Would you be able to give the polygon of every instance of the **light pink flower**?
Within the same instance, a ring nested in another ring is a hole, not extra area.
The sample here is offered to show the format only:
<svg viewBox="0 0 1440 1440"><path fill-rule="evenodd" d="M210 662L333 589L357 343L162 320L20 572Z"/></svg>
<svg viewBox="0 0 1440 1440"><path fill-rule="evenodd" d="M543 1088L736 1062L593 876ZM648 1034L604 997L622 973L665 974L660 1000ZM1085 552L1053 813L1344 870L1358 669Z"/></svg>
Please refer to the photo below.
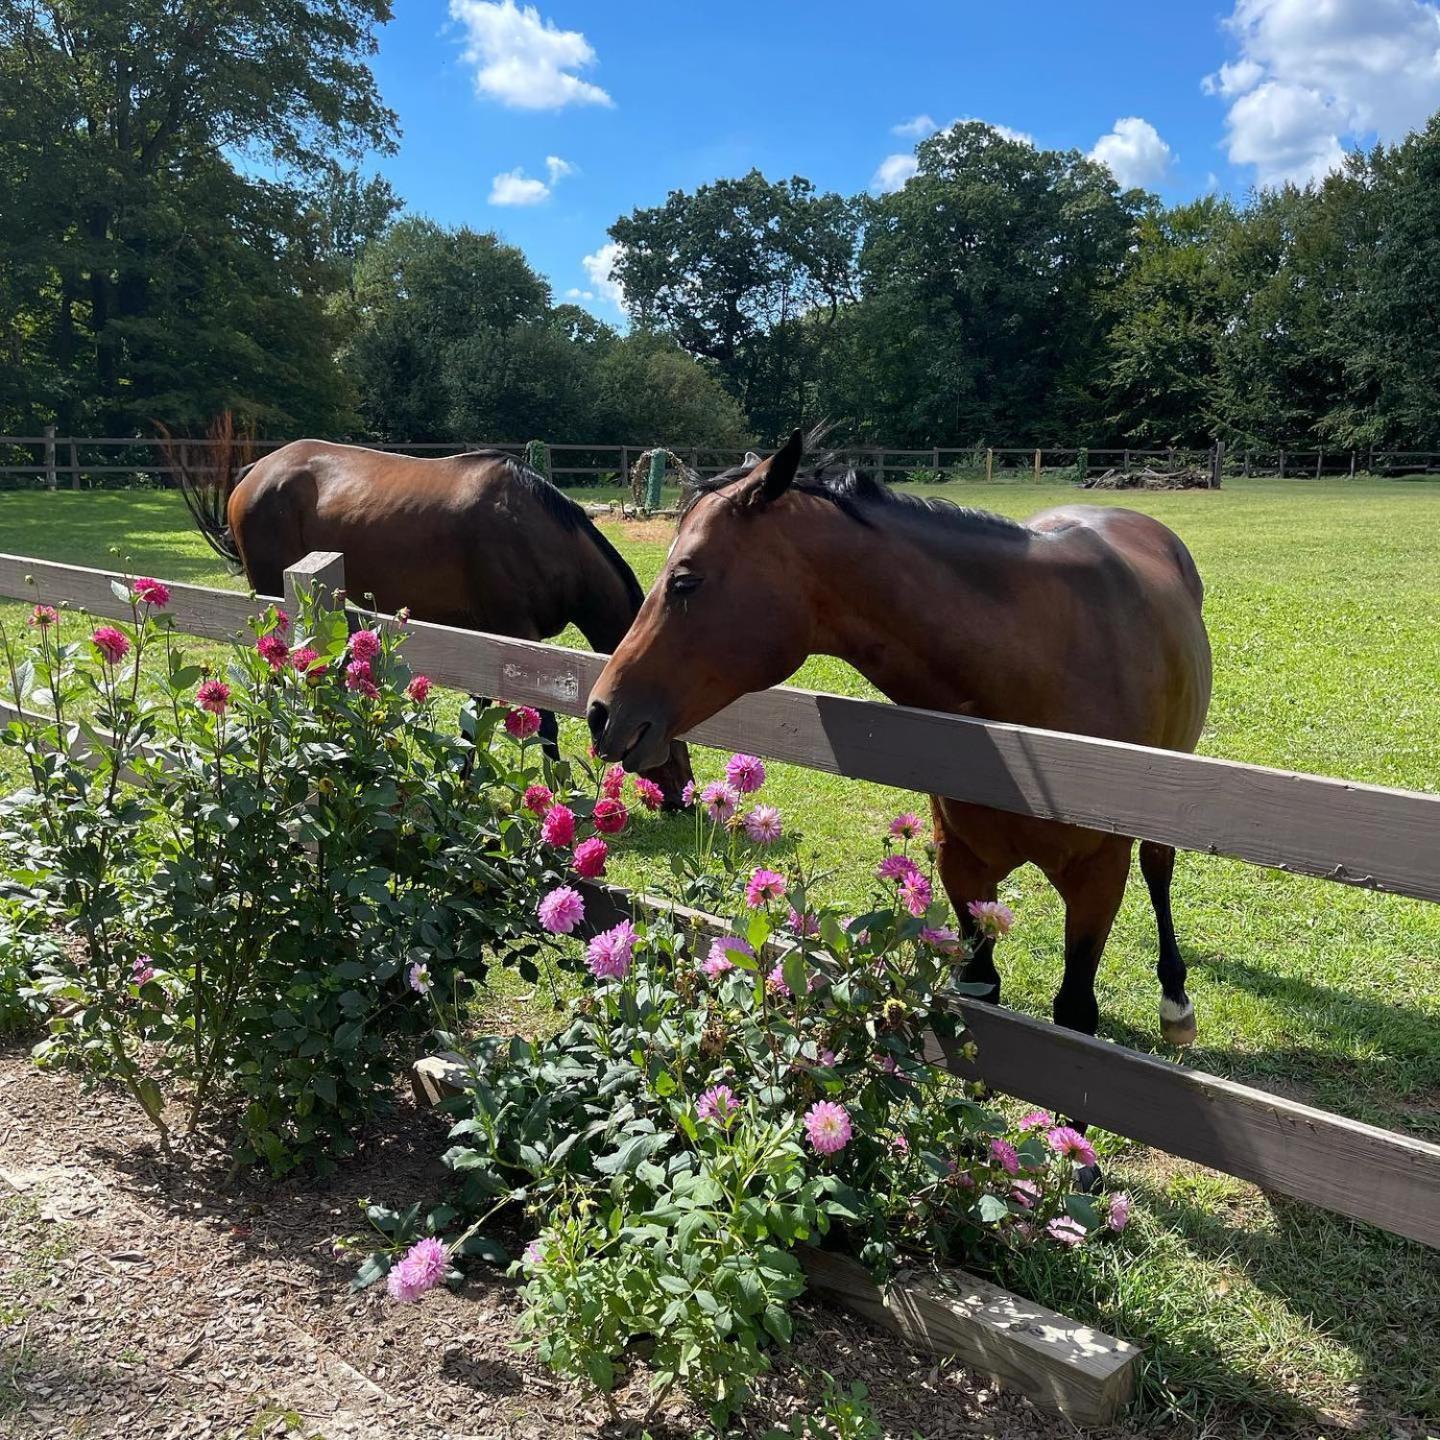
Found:
<svg viewBox="0 0 1440 1440"><path fill-rule="evenodd" d="M1106 1221L1108 1228L1117 1233L1124 1230L1129 1222L1131 1209L1131 1201L1127 1192L1113 1192L1109 1199Z"/></svg>
<svg viewBox="0 0 1440 1440"><path fill-rule="evenodd" d="M928 879L917 872L909 875L900 883L900 895L905 907L913 917L920 918L926 914L933 900L932 888Z"/></svg>
<svg viewBox="0 0 1440 1440"><path fill-rule="evenodd" d="M804 1114L804 1124L810 1144L818 1154L826 1155L838 1152L848 1144L852 1136L852 1124L847 1111L842 1105L829 1101L818 1101Z"/></svg>
<svg viewBox="0 0 1440 1440"><path fill-rule="evenodd" d="M802 914L792 906L787 917L787 924L792 931L804 938L814 938L820 934L820 924L817 918L811 913Z"/></svg>
<svg viewBox="0 0 1440 1440"><path fill-rule="evenodd" d="M780 812L776 807L767 805L756 805L744 818L744 828L749 839L758 844L769 845L778 841L783 833Z"/></svg>
<svg viewBox="0 0 1440 1440"><path fill-rule="evenodd" d="M111 626L100 626L93 632L91 640L106 662L117 665L131 649L130 641L121 631Z"/></svg>
<svg viewBox="0 0 1440 1440"><path fill-rule="evenodd" d="M910 1151L910 1145L907 1137L903 1135L897 1135L891 1138L891 1148L897 1153L903 1155L908 1155Z"/></svg>
<svg viewBox="0 0 1440 1440"><path fill-rule="evenodd" d="M540 1268L545 1263L545 1252L542 1243L539 1239L533 1239L526 1246L522 1255L522 1264L533 1269Z"/></svg>
<svg viewBox="0 0 1440 1440"><path fill-rule="evenodd" d="M726 765L726 780L740 794L751 794L761 788L766 777L766 770L764 764L758 757L738 753L731 756Z"/></svg>
<svg viewBox="0 0 1440 1440"><path fill-rule="evenodd" d="M284 668L289 659L289 648L285 640L277 633L271 632L259 637L256 643L256 650L275 673Z"/></svg>
<svg viewBox="0 0 1440 1440"><path fill-rule="evenodd" d="M635 789L646 809L652 811L659 810L664 803L664 793L661 787L655 782L644 776L636 776L635 781Z"/></svg>
<svg viewBox="0 0 1440 1440"><path fill-rule="evenodd" d="M1018 1153L1014 1147L1003 1139L992 1139L989 1147L992 1158L1008 1175L1013 1176L1018 1175L1020 1168Z"/></svg>
<svg viewBox="0 0 1440 1440"><path fill-rule="evenodd" d="M712 821L718 824L727 823L734 815L738 807L739 799L738 793L728 783L716 781L706 785L700 795L701 802L707 814Z"/></svg>
<svg viewBox="0 0 1440 1440"><path fill-rule="evenodd" d="M781 998L792 998L792 992L784 977L783 970L783 963L777 962L766 977L766 988L769 993Z"/></svg>
<svg viewBox="0 0 1440 1440"><path fill-rule="evenodd" d="M921 828L921 822L918 816L912 812L905 812L898 815L890 822L889 829L890 835L897 838L914 838L920 834Z"/></svg>
<svg viewBox="0 0 1440 1440"><path fill-rule="evenodd" d="M1036 1110L1029 1113L1020 1119L1018 1128L1023 1131L1039 1128L1048 1128L1054 1124L1054 1119L1048 1111L1042 1110Z"/></svg>
<svg viewBox="0 0 1440 1440"><path fill-rule="evenodd" d="M378 632L369 628L354 632L349 641L350 652L354 660L371 661L378 657L381 651L381 644Z"/></svg>
<svg viewBox="0 0 1440 1440"><path fill-rule="evenodd" d="M624 830L628 821L628 810L622 801L606 797L596 802L593 812L593 822L597 830L605 834L618 834Z"/></svg>
<svg viewBox="0 0 1440 1440"><path fill-rule="evenodd" d="M681 807L688 808L694 804L696 792L696 783L692 780L686 783L681 792Z"/></svg>
<svg viewBox="0 0 1440 1440"><path fill-rule="evenodd" d="M907 856L897 853L885 857L878 866L876 872L877 878L894 882L898 884L911 875L919 873L917 865Z"/></svg>
<svg viewBox="0 0 1440 1440"><path fill-rule="evenodd" d="M1032 1181L1024 1179L1017 1179L1012 1185L1009 1194L1011 1200L1025 1209L1032 1209L1040 1197L1039 1187Z"/></svg>
<svg viewBox="0 0 1440 1440"><path fill-rule="evenodd" d="M225 713L231 698L231 688L225 683L217 679L211 679L202 682L197 688L196 699L201 708L217 716Z"/></svg>
<svg viewBox="0 0 1440 1440"><path fill-rule="evenodd" d="M540 715L533 707L523 706L511 709L507 714L504 721L504 728L512 737L522 741L536 734L540 727Z"/></svg>
<svg viewBox="0 0 1440 1440"><path fill-rule="evenodd" d="M545 784L531 784L525 791L522 800L523 807L540 817L545 815L554 802L554 794Z"/></svg>
<svg viewBox="0 0 1440 1440"><path fill-rule="evenodd" d="M584 917L584 902L580 894L571 887L561 886L551 891L540 901L537 911L542 926L552 934L570 934Z"/></svg>
<svg viewBox="0 0 1440 1440"><path fill-rule="evenodd" d="M33 608L28 620L29 624L34 627L45 628L59 621L59 612L55 607L43 604L37 604Z"/></svg>
<svg viewBox="0 0 1440 1440"><path fill-rule="evenodd" d="M955 954L959 948L959 936L952 927L928 927L921 930L920 938L925 944L942 954Z"/></svg>
<svg viewBox="0 0 1440 1440"><path fill-rule="evenodd" d="M706 959L701 966L702 972L712 980L735 969L735 962L729 958L731 952L738 952L748 957L754 957L754 950L747 942L736 937L721 937L712 942Z"/></svg>
<svg viewBox="0 0 1440 1440"><path fill-rule="evenodd" d="M138 987L146 984L154 979L156 973L150 956L146 955L137 956L132 965L132 983Z"/></svg>
<svg viewBox="0 0 1440 1440"><path fill-rule="evenodd" d="M618 799L622 793L625 777L624 769L619 765L612 765L604 773L601 780L601 790L604 796L613 799Z"/></svg>
<svg viewBox="0 0 1440 1440"><path fill-rule="evenodd" d="M1014 913L1009 907L998 901L972 901L967 906L968 913L976 923L982 934L989 938L998 939L1007 934L1013 926L1015 919Z"/></svg>
<svg viewBox="0 0 1440 1440"><path fill-rule="evenodd" d="M149 577L138 577L133 581L132 590L135 596L141 603L157 608L163 608L169 604L171 597L169 587L159 580Z"/></svg>
<svg viewBox="0 0 1440 1440"><path fill-rule="evenodd" d="M583 841L575 847L572 857L573 868L585 879L596 879L604 876L608 852L606 842L598 837L592 837Z"/></svg>
<svg viewBox="0 0 1440 1440"><path fill-rule="evenodd" d="M426 964L422 962L415 962L409 968L407 975L408 983L411 990L422 995L430 993L433 987L433 983Z"/></svg>
<svg viewBox="0 0 1440 1440"><path fill-rule="evenodd" d="M1096 1154L1090 1142L1074 1128L1061 1126L1050 1130L1047 1134L1046 1139L1052 1149L1082 1165L1092 1165L1096 1163Z"/></svg>
<svg viewBox="0 0 1440 1440"><path fill-rule="evenodd" d="M836 1054L832 1049L825 1049L819 1052L818 1063L821 1067L834 1068L837 1059Z"/></svg>
<svg viewBox="0 0 1440 1440"><path fill-rule="evenodd" d="M374 690L372 669L368 659L354 659L346 667L345 685L348 689L367 694Z"/></svg>
<svg viewBox="0 0 1440 1440"><path fill-rule="evenodd" d="M631 921L626 920L592 938L587 948L587 960L592 974L598 979L621 979L629 972L637 936Z"/></svg>
<svg viewBox="0 0 1440 1440"><path fill-rule="evenodd" d="M275 609L275 622L276 626L281 633L285 634L289 632L291 625L291 617L285 609L277 606Z"/></svg>
<svg viewBox="0 0 1440 1440"><path fill-rule="evenodd" d="M417 704L423 704L427 701L432 688L432 681L426 676L422 674L414 677L410 682L407 688L407 694Z"/></svg>
<svg viewBox="0 0 1440 1440"><path fill-rule="evenodd" d="M1086 1237L1086 1231L1083 1225L1068 1216L1057 1216L1049 1221L1046 1227L1046 1234L1066 1248L1074 1248L1082 1243Z"/></svg>
<svg viewBox="0 0 1440 1440"><path fill-rule="evenodd" d="M756 868L746 886L745 897L747 906L752 909L758 909L769 901L783 898L787 889L787 881L783 875L765 868Z"/></svg>
<svg viewBox="0 0 1440 1440"><path fill-rule="evenodd" d="M547 843L559 847L568 846L573 843L575 836L575 817L572 811L563 804L555 803L550 806L544 815L541 830L542 839Z"/></svg>
<svg viewBox="0 0 1440 1440"><path fill-rule="evenodd" d="M390 1271L387 1278L387 1289L393 1299L403 1302L411 1302L443 1281L449 1268L449 1259L444 1244L434 1237L427 1237L417 1242Z"/></svg>
<svg viewBox="0 0 1440 1440"><path fill-rule="evenodd" d="M722 1084L710 1088L701 1097L696 1106L696 1113L699 1118L708 1120L722 1127L728 1127L739 1109L733 1092L729 1086Z"/></svg>

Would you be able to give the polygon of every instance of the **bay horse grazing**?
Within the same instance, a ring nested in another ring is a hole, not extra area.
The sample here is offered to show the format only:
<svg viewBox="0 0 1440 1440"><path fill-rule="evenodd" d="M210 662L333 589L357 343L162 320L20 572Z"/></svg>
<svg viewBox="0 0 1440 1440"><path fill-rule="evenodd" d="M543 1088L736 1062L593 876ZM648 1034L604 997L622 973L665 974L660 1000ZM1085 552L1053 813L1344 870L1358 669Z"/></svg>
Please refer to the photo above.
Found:
<svg viewBox="0 0 1440 1440"><path fill-rule="evenodd" d="M895 703L1156 747L1192 751L1202 731L1211 691L1211 660L1197 569L1179 537L1155 519L1126 509L1077 505L1044 511L1025 523L894 492L868 478L815 466L800 474L804 446L798 430L782 450L764 462L731 470L704 484L688 502L664 570L591 693L587 719L599 754L632 767L655 764L670 743L742 695L780 683L814 652L847 660ZM992 942L982 939L965 905L996 897L998 883L1026 861L1040 867L1066 903L1064 977L1052 1006L1055 1022L1093 1035L1099 1023L1094 978L1127 882L1134 840L932 796L939 873L973 949L962 978L991 986L986 998L1000 999ZM1197 1028L1170 911L1174 848L1144 841L1139 859L1158 921L1162 1032L1175 1045L1193 1042Z"/></svg>
<svg viewBox="0 0 1440 1440"><path fill-rule="evenodd" d="M229 495L200 492L184 466L177 467L187 503L211 547L242 569L258 594L282 595L284 570L314 550L343 552L347 589L356 596L373 596L378 610L391 613L406 605L416 619L537 642L555 636L573 622L596 651L611 652L621 641L642 604L643 593L632 570L577 504L516 458L495 450L423 459L314 440L290 442L240 471ZM683 744L648 767L671 807L677 807L691 768ZM548 711L542 718L542 735L553 755L558 723Z"/></svg>

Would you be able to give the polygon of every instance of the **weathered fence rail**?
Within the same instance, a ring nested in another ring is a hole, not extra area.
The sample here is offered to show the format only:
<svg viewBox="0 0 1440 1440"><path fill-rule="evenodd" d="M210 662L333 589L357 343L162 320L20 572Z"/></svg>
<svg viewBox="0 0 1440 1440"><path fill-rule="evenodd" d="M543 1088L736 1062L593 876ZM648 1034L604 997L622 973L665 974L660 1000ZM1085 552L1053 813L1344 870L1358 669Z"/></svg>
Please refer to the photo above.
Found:
<svg viewBox="0 0 1440 1440"><path fill-rule="evenodd" d="M1353 885L1440 901L1440 797L780 687L742 699L690 734L689 739L887 785L932 791L1006 810L1154 840ZM956 1000L980 1047L979 1075L996 1089L1079 1115L1137 1140L1409 1237L1440 1247L1440 1147L977 1002ZM406 650L412 664L442 684L579 716L604 657L412 621ZM0 595L83 608L96 615L126 618L129 609L112 591L113 573L0 554ZM181 631L222 640L242 633L256 606L242 593L174 584L170 608ZM337 589L343 581L343 556L313 555L287 573L287 592L318 580ZM652 899L607 890L611 906L654 906Z"/></svg>
<svg viewBox="0 0 1440 1440"><path fill-rule="evenodd" d="M842 453L859 467L889 479L933 476L1007 478L1095 475L1110 470L1208 468L1218 477L1277 475L1292 479L1363 474L1392 475L1440 471L1440 452L1389 450L1299 450L1226 447L1208 449L1095 447L895 447L866 444L847 447ZM0 488L84 489L128 484L171 485L171 470L158 441L129 437L68 437L48 432L38 436L0 436ZM562 485L626 485L633 461L651 447L641 444L547 443L550 476ZM455 454L479 448L496 448L520 455L528 453L526 442L363 442L370 448L420 456ZM696 473L707 478L742 461L740 448L684 447L674 451ZM203 471L201 458L209 442L200 438L179 440ZM257 454L269 453L287 441L265 441L254 444Z"/></svg>

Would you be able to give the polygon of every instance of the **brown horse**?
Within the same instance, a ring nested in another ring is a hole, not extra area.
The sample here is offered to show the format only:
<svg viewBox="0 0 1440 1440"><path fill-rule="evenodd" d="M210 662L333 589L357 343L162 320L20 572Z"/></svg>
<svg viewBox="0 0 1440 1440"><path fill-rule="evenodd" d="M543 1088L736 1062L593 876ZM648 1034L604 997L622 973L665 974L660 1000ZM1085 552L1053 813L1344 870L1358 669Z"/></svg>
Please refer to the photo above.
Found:
<svg viewBox="0 0 1440 1440"><path fill-rule="evenodd" d="M644 594L628 565L580 507L533 470L500 451L480 451L452 457L422 459L313 440L300 440L284 446L242 470L227 497L200 493L183 466L180 473L188 504L212 548L243 568L252 587L261 594L283 594L283 570L311 551L343 552L347 587L352 595L373 596L377 609L392 613L404 605L420 620L535 641L553 637L573 622L595 650L609 653L622 640L640 607ZM650 767L670 806L676 806L691 770L683 744ZM547 712L542 734L554 754L556 718ZM222 524L217 500L225 500Z"/></svg>
<svg viewBox="0 0 1440 1440"><path fill-rule="evenodd" d="M634 767L656 763L670 743L740 696L782 682L813 652L846 659L895 703L1165 748L1191 751L1201 734L1210 696L1211 652L1201 614L1203 588L1193 561L1176 535L1151 517L1120 508L1069 506L1041 513L1026 523L896 493L870 479L813 468L797 479L804 448L799 433L764 463L727 472L702 487L686 508L662 575L591 693L588 719L599 754ZM932 796L940 876L974 948L963 977L1001 991L990 942L980 940L966 902L995 898L999 882L1026 861L1039 866L1066 902L1065 969L1053 1009L1056 1022L1093 1035L1099 1019L1093 979L1127 883L1134 840ZM1145 842L1139 858L1158 920L1162 1031L1173 1044L1193 1042L1196 1026L1171 915L1172 847Z"/></svg>

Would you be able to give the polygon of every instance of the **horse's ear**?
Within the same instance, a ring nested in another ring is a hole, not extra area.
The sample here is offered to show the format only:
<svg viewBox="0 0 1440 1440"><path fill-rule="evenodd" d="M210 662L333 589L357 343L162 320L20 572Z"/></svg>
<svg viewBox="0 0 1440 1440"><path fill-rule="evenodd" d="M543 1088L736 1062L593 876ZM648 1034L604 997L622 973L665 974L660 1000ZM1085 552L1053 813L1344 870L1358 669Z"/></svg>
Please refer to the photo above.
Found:
<svg viewBox="0 0 1440 1440"><path fill-rule="evenodd" d="M768 464L762 481L751 502L764 507L775 501L789 489L797 473L804 450L804 436L797 428L783 447L773 455Z"/></svg>

